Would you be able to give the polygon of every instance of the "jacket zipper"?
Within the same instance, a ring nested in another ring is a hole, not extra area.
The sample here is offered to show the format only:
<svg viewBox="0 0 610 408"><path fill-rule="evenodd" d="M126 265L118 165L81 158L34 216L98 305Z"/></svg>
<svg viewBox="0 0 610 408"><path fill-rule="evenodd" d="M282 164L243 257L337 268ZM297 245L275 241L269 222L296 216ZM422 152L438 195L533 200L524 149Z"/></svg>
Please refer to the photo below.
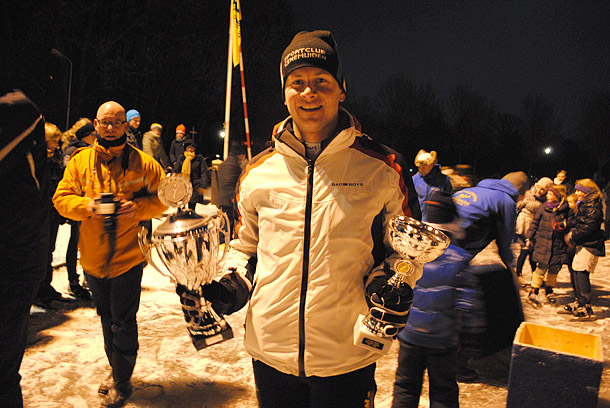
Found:
<svg viewBox="0 0 610 408"><path fill-rule="evenodd" d="M311 215L312 207L314 162L310 159L306 159L308 164L307 167L307 189L305 213L303 252L303 264L300 295L299 316L299 351L298 355L299 377L305 377L304 357L305 349L305 307L308 282L309 263L311 232Z"/></svg>

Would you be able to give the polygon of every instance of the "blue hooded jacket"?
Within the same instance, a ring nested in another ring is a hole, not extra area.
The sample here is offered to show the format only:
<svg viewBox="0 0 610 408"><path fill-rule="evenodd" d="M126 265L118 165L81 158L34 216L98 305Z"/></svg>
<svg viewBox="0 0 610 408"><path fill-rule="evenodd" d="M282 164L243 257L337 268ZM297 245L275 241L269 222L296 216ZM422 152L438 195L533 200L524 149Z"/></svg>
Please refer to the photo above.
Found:
<svg viewBox="0 0 610 408"><path fill-rule="evenodd" d="M516 228L516 203L520 194L511 182L505 179L484 179L475 187L463 189L453 194L453 199L463 227L466 232L466 238L460 242L460 246L467 250L473 256L485 248L489 243L495 239L498 246L499 254L504 262L512 262L513 258L511 247Z"/></svg>
<svg viewBox="0 0 610 408"><path fill-rule="evenodd" d="M483 300L483 296L475 276L469 271L468 267L471 256L464 250L454 245L450 244L440 257L423 265L423 276L418 280L414 290L414 296L406 327L398 334L399 340L413 344L438 349L457 347L460 333L477 334L483 333L485 326L485 318Z"/></svg>

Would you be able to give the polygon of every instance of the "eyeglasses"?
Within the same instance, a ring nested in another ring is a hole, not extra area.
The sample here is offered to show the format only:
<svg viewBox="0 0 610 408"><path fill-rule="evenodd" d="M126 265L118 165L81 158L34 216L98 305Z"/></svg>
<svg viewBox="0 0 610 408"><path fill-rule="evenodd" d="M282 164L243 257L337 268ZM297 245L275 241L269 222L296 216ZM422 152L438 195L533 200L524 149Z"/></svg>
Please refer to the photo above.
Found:
<svg viewBox="0 0 610 408"><path fill-rule="evenodd" d="M121 120L111 121L102 121L98 119L97 118L98 123L104 127L107 127L111 125L114 127L117 127L127 122L125 121L127 120L119 121Z"/></svg>

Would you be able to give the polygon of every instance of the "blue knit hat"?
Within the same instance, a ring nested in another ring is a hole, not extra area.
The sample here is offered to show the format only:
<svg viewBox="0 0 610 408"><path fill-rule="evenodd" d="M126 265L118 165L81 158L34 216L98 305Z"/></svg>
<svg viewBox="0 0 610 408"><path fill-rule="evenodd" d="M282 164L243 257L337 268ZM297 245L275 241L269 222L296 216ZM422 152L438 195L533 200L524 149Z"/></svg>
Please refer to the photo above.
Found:
<svg viewBox="0 0 610 408"><path fill-rule="evenodd" d="M140 113L136 110L134 109L132 109L126 112L126 118L128 122L137 117L141 117Z"/></svg>

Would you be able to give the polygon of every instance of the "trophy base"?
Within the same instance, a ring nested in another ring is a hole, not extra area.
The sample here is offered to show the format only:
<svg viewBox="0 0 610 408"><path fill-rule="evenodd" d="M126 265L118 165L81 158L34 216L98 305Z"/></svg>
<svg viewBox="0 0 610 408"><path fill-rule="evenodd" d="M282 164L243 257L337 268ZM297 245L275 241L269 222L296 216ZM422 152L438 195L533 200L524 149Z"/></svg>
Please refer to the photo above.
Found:
<svg viewBox="0 0 610 408"><path fill-rule="evenodd" d="M354 326L354 345L382 354L386 354L389 350L393 341L392 337L381 337L372 332L370 329L363 324L364 316L360 314Z"/></svg>
<svg viewBox="0 0 610 408"><path fill-rule="evenodd" d="M234 337L232 329L227 323L225 328L216 334L209 336L204 335L200 334L194 334L189 331L190 336L193 344L198 351L212 345L220 343L224 341L232 339Z"/></svg>

